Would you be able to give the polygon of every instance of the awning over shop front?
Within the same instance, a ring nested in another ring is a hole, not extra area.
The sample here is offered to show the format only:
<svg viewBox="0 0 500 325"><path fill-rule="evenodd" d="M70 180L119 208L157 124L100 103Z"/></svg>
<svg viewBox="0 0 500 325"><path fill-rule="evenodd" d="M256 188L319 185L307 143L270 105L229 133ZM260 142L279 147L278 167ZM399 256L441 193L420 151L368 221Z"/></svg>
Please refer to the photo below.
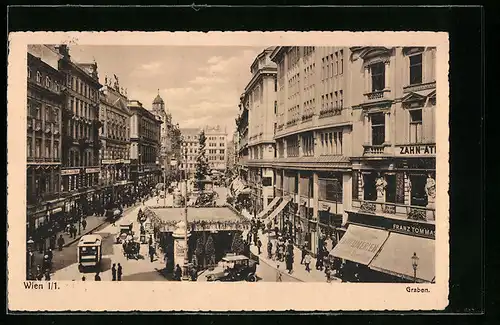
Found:
<svg viewBox="0 0 500 325"><path fill-rule="evenodd" d="M277 216L287 205L290 201L288 198L284 198L283 200L273 212L266 218L264 222L266 223L268 222Z"/></svg>
<svg viewBox="0 0 500 325"><path fill-rule="evenodd" d="M371 263L369 267L375 270L394 275L403 277L410 280L414 280L414 273L412 261L413 254L416 253L418 258L418 262L416 274L417 280L428 282L432 282L435 277L435 245L434 240L401 234L395 233L391 233L378 255Z"/></svg>
<svg viewBox="0 0 500 325"><path fill-rule="evenodd" d="M281 197L275 197L267 206L267 207L260 212L257 216L258 220L259 219L263 217L273 209L278 202L280 198Z"/></svg>
<svg viewBox="0 0 500 325"><path fill-rule="evenodd" d="M336 257L348 260L357 263L368 265L373 259L384 243L387 239L389 235L388 231L372 228L359 226L350 224L342 238L332 251L330 254Z"/></svg>

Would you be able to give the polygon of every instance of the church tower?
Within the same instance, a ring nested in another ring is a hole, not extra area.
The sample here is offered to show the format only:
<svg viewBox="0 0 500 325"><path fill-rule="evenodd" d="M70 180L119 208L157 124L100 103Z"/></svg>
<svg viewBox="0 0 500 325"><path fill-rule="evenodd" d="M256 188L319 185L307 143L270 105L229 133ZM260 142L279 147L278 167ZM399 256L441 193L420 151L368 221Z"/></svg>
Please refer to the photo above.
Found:
<svg viewBox="0 0 500 325"><path fill-rule="evenodd" d="M171 116L167 112L165 108L165 101L161 98L158 88L158 93L152 104L152 113L158 117L162 121L161 130L161 144L160 155L162 159L162 164L165 164L164 168L168 169L168 165L167 161L171 150L170 140L171 126Z"/></svg>

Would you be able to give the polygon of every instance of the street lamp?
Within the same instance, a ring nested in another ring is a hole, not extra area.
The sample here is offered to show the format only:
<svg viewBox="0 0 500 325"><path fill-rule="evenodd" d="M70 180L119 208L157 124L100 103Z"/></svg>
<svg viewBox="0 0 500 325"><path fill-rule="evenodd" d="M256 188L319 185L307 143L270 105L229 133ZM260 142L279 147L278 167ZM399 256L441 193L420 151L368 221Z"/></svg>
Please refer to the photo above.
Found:
<svg viewBox="0 0 500 325"><path fill-rule="evenodd" d="M416 273L417 271L418 266L419 258L416 253L417 252L414 252L412 258L411 256L413 271L414 269L414 283L418 282L417 281Z"/></svg>
<svg viewBox="0 0 500 325"><path fill-rule="evenodd" d="M188 182L187 167L185 169L185 191L184 214L185 231L184 235L185 247L184 254L183 277L184 279L188 279L189 277L188 262L189 264L188 252L189 248L188 241ZM184 154L184 163L186 167L187 165L187 156L188 150L186 141L182 143Z"/></svg>

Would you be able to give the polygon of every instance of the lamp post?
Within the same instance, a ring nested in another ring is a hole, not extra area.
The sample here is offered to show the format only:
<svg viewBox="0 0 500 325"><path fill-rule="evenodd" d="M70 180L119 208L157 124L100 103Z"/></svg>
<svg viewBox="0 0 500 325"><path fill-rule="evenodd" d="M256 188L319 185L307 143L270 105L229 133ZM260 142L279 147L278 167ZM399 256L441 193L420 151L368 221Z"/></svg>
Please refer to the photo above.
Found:
<svg viewBox="0 0 500 325"><path fill-rule="evenodd" d="M189 264L188 252L189 248L188 241L188 181L187 168L185 168L185 191L184 214L185 231L184 235L185 247L184 254L183 277L183 279L188 279L189 277L188 262ZM184 163L187 167L187 153L188 151L186 142L183 142Z"/></svg>
<svg viewBox="0 0 500 325"><path fill-rule="evenodd" d="M414 252L412 258L411 256L413 271L414 269L414 283L418 282L417 281L416 273L417 271L418 266L419 258L416 253L417 252Z"/></svg>

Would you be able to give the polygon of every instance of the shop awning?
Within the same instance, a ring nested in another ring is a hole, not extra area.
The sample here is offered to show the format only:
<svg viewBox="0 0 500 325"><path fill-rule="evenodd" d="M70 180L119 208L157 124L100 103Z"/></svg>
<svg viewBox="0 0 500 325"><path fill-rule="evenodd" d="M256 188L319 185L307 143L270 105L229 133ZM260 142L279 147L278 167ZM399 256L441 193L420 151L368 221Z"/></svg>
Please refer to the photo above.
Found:
<svg viewBox="0 0 500 325"><path fill-rule="evenodd" d="M416 253L418 260L417 272L416 273L417 280L427 282L433 282L435 275L435 245L434 240L401 234L395 233L391 233L378 255L371 263L369 267L375 270L412 280L414 279L414 273L412 261L413 254Z"/></svg>
<svg viewBox="0 0 500 325"><path fill-rule="evenodd" d="M281 197L275 197L267 206L267 207L260 212L257 216L258 219L262 218L264 216L272 210L278 202L280 198Z"/></svg>
<svg viewBox="0 0 500 325"><path fill-rule="evenodd" d="M348 260L359 264L368 265L373 259L384 243L387 239L389 235L388 231L372 228L359 226L351 224L339 242L334 248L330 254L336 257Z"/></svg>
<svg viewBox="0 0 500 325"><path fill-rule="evenodd" d="M290 201L289 199L285 198L283 200L278 206L265 220L266 223L276 217L287 205Z"/></svg>

